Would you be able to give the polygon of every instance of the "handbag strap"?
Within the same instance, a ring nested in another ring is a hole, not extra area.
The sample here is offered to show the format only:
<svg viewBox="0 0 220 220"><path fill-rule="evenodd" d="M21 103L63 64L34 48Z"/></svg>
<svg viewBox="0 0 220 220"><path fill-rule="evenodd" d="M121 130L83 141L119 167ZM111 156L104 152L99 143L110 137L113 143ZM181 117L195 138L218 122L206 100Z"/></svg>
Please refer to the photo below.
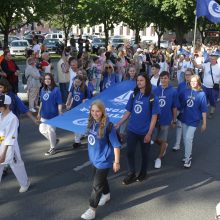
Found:
<svg viewBox="0 0 220 220"><path fill-rule="evenodd" d="M213 83L213 86L215 84L213 76L211 64L210 65L211 75Z"/></svg>

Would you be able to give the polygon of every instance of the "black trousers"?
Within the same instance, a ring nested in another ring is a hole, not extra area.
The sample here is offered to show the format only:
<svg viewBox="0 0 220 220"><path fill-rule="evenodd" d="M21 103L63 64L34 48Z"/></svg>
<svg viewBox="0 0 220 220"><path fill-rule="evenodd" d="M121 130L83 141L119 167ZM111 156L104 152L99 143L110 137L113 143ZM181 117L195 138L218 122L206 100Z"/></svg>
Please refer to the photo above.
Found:
<svg viewBox="0 0 220 220"><path fill-rule="evenodd" d="M140 173L143 174L147 174L148 163L149 159L150 143L144 143L144 139L145 135L139 135L134 133L130 131L128 131L127 134L127 152L128 168L129 174L134 174L136 173L135 164L135 156L136 150L138 143L140 143L141 153L141 166Z"/></svg>
<svg viewBox="0 0 220 220"><path fill-rule="evenodd" d="M97 208L102 194L107 194L110 192L109 187L108 180L107 182L107 177L109 170L109 168L105 169L97 169L97 168L93 166L93 183L91 196L89 202L91 207L93 208Z"/></svg>

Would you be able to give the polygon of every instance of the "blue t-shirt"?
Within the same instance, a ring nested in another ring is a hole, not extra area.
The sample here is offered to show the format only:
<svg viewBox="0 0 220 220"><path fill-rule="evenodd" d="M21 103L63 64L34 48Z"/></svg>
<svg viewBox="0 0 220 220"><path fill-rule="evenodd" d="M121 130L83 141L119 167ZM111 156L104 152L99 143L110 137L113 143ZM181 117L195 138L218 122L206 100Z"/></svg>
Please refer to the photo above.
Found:
<svg viewBox="0 0 220 220"><path fill-rule="evenodd" d="M77 106L82 103L83 100L88 98L88 92L87 87L85 87L85 91L80 90L79 86L78 88L74 88L73 85L70 90L70 91L72 94L73 101L71 109L72 108L73 108Z"/></svg>
<svg viewBox="0 0 220 220"><path fill-rule="evenodd" d="M155 89L154 93L159 99L159 103L161 112L160 115L159 119L157 123L159 125L170 125L172 120L173 112L173 108L177 108L178 104L178 98L176 89L169 85L167 88L163 89L161 85Z"/></svg>
<svg viewBox="0 0 220 220"><path fill-rule="evenodd" d="M119 78L117 74L113 73L112 74L104 73L103 80L103 84L102 88L103 90L108 88L119 82Z"/></svg>
<svg viewBox="0 0 220 220"><path fill-rule="evenodd" d="M179 98L180 100L180 109L179 109L181 113L178 117L180 121L184 123L189 126L197 127L202 119L202 113L207 112L207 102L205 93L202 91L197 91L190 89L188 89L186 90L180 94Z"/></svg>
<svg viewBox="0 0 220 220"><path fill-rule="evenodd" d="M152 105L152 110L151 107L150 100L150 96L146 97L143 93L138 92L136 96L134 98L133 96L133 92L131 95L126 106L126 110L131 113L128 124L128 130L136 134L142 135L146 135L149 129L152 116L153 115L158 114L156 115L160 114L160 109L159 104L158 97L155 96Z"/></svg>
<svg viewBox="0 0 220 220"><path fill-rule="evenodd" d="M184 82L181 82L178 86L177 90L178 96L187 89L191 88L189 86L189 82L188 84L185 80Z"/></svg>
<svg viewBox="0 0 220 220"><path fill-rule="evenodd" d="M109 135L109 139L111 144L108 144L108 138L107 140L106 130L107 126L105 127L104 136L101 140L98 136L98 132L100 124L94 122L91 128L89 129L88 134L88 150L89 158L91 162L96 168L101 169L111 168L114 160L114 148L120 148L121 145L117 137L116 131L114 127L112 127L112 129Z"/></svg>
<svg viewBox="0 0 220 220"><path fill-rule="evenodd" d="M20 114L24 114L28 112L29 112L29 110L26 105L22 102L20 98L12 92L7 93L8 96L10 96L12 101L10 106L10 110L19 118Z"/></svg>
<svg viewBox="0 0 220 220"><path fill-rule="evenodd" d="M58 105L62 105L62 99L60 89L57 87L55 87L52 91L48 90L46 90L43 88L42 88L40 96L40 98L42 105L41 111L40 113L42 118L46 119L50 119L55 117L59 115Z"/></svg>

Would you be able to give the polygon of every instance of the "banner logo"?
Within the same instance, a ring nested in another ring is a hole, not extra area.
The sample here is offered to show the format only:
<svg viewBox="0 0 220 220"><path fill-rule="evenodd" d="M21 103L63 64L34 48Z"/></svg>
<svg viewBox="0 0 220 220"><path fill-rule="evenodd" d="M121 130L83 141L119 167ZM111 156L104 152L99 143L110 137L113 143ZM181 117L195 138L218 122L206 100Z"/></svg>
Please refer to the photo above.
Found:
<svg viewBox="0 0 220 220"><path fill-rule="evenodd" d="M208 6L209 13L214 17L219 18L220 18L220 6L216 1L212 0L212 2L211 0Z"/></svg>
<svg viewBox="0 0 220 220"><path fill-rule="evenodd" d="M110 101L114 104L117 105L126 105L130 97L130 95L134 92L132 91L131 90L117 97Z"/></svg>
<svg viewBox="0 0 220 220"><path fill-rule="evenodd" d="M82 119L77 119L73 121L73 124L76 125L83 126L87 126L88 122L88 118L80 118Z"/></svg>

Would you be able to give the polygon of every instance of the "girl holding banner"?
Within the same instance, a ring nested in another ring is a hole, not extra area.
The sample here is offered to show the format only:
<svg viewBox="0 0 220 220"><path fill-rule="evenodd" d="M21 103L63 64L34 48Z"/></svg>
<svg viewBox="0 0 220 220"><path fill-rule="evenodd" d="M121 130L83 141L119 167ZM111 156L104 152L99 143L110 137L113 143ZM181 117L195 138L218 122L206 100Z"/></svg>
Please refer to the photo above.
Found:
<svg viewBox="0 0 220 220"><path fill-rule="evenodd" d="M120 170L120 143L117 137L116 131L115 129L109 121L106 114L104 104L100 101L94 101L91 106L88 122L88 151L90 160L92 164L93 170L93 183L91 196L89 201L90 205L90 208L84 212L81 216L82 219L94 219L96 214L96 210L98 206L102 206L110 200L110 194L108 182L107 177L109 171L112 166L115 173Z"/></svg>

